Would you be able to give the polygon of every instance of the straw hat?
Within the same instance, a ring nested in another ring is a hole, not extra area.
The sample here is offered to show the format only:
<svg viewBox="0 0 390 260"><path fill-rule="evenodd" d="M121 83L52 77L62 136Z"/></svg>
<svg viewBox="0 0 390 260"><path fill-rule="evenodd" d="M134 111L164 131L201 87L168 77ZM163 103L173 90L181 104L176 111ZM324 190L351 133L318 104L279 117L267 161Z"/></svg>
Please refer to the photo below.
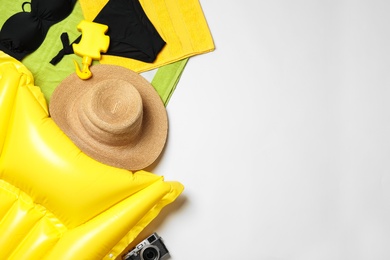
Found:
<svg viewBox="0 0 390 260"><path fill-rule="evenodd" d="M74 73L63 80L53 93L50 102L50 113L52 118L69 138L86 154L98 161L113 166L130 170L137 170L145 168L154 162L161 153L167 139L168 121L165 107L157 92L147 80L135 72L120 66L99 64L91 67L92 78L83 81Z"/></svg>

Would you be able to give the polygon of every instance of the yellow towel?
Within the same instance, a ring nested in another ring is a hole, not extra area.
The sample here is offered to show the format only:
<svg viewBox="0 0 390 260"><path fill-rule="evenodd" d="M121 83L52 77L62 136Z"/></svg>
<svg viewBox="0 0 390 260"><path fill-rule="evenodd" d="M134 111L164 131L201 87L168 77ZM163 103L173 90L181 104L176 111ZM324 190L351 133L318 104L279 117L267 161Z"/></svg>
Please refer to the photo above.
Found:
<svg viewBox="0 0 390 260"><path fill-rule="evenodd" d="M102 55L101 64L114 64L124 66L137 72L141 72L153 69L186 58L196 55L212 51L215 49L212 37L204 15L198 0L139 0L146 14L161 36L167 43L153 63L147 63L132 59L122 57L107 55ZM86 21L92 21L109 0L79 0Z"/></svg>

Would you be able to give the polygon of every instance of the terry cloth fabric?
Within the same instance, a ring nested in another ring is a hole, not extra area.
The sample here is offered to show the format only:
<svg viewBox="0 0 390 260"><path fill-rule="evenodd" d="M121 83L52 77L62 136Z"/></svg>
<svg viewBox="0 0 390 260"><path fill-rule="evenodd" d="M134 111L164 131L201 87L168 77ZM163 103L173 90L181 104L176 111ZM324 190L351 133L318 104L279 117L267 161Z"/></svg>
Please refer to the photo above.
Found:
<svg viewBox="0 0 390 260"><path fill-rule="evenodd" d="M58 50L62 48L60 37L62 33L67 32L69 36L69 40L72 41L79 37L80 33L77 29L78 23L84 18L79 1L76 3L72 12L66 19L52 26L49 31L42 45L34 52L25 57L22 62L29 70L33 74L35 84L40 87L44 95L45 99L49 102L54 89L59 85L61 81L75 71L73 60L75 60L80 64L82 58L74 54L66 55L60 63L54 66L48 62L57 54ZM153 80L152 84L155 88L166 105L169 98L176 86L187 59L177 61L177 64L173 63L162 67L157 70L156 75L162 75L168 79L165 80ZM2 10L0 13L0 26L11 16L20 11L22 1L4 1L2 4ZM99 63L94 60L94 64Z"/></svg>
<svg viewBox="0 0 390 260"><path fill-rule="evenodd" d="M152 86L156 89L164 103L166 107L173 93L184 69L188 61L188 58L182 60L160 67L157 71L151 82Z"/></svg>
<svg viewBox="0 0 390 260"><path fill-rule="evenodd" d="M148 63L126 58L108 55L103 55L99 63L121 65L137 72L141 72L157 68L167 64L187 58L196 55L212 51L214 50L214 43L200 4L198 0L140 0L141 5L150 20L158 32L167 44L158 55L156 60L152 63ZM85 19L91 21L95 18L102 8L107 4L108 0L79 0Z"/></svg>

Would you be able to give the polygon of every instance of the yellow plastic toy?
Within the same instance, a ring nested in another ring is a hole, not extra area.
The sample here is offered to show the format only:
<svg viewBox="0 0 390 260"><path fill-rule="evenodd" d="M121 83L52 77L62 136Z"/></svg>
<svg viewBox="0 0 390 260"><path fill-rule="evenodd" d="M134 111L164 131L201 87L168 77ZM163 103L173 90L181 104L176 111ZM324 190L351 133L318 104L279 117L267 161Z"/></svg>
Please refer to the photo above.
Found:
<svg viewBox="0 0 390 260"><path fill-rule="evenodd" d="M0 213L0 259L117 259L125 248L129 245L150 221L155 218L164 206L174 201L184 188L179 182L167 182L160 176L144 171L132 172L104 165L83 154L57 126L49 116L47 105L39 87L35 86L32 75L23 64L0 51Z"/></svg>
<svg viewBox="0 0 390 260"><path fill-rule="evenodd" d="M78 63L74 61L75 66L77 75L82 79L89 79L92 75L91 70L90 72L89 68L92 63L92 60L101 60L101 52L105 53L108 49L110 40L109 36L105 35L108 29L107 25L97 23L83 20L78 24L77 29L82 32L82 36L80 42L72 45L74 53L82 57L82 70L80 70Z"/></svg>

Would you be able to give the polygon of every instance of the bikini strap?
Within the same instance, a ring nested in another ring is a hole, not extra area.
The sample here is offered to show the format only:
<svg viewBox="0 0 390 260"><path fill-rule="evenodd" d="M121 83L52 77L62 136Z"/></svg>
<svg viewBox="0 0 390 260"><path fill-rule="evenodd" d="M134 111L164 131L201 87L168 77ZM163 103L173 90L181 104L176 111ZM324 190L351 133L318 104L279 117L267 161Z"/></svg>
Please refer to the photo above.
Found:
<svg viewBox="0 0 390 260"><path fill-rule="evenodd" d="M22 7L23 12L27 12L25 9L25 5L28 4L30 5L30 10L31 8L31 2L23 2Z"/></svg>

